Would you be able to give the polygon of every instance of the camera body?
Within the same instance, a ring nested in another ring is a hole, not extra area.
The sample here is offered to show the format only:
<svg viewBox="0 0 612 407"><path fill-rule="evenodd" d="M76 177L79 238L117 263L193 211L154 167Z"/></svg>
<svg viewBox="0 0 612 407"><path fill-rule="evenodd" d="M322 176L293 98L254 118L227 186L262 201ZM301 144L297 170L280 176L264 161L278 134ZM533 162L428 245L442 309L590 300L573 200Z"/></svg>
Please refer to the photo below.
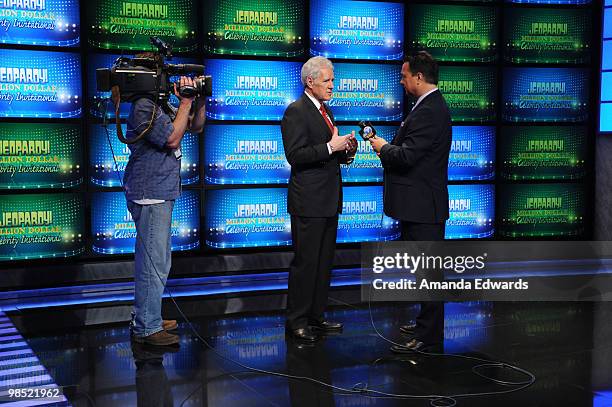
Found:
<svg viewBox="0 0 612 407"><path fill-rule="evenodd" d="M109 92L115 86L119 87L121 102L131 102L144 97L159 102L167 102L174 91L174 85L170 80L171 76L196 75L194 86L179 87L179 94L184 97L201 97L212 96L212 76L203 76L205 69L204 65L186 64L166 64L164 58L171 59L171 47L160 39L152 36L151 43L158 48L158 52L145 54L146 56L137 58L119 57L111 68L97 68L96 73L97 91Z"/></svg>

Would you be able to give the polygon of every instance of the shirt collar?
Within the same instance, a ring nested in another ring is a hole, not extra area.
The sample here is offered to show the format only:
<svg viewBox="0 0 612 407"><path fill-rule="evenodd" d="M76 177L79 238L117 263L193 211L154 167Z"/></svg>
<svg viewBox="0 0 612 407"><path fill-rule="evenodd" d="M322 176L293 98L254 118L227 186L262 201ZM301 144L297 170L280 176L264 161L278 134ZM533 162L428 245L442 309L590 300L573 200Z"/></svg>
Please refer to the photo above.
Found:
<svg viewBox="0 0 612 407"><path fill-rule="evenodd" d="M412 108L411 111L415 109L426 97L437 90L439 89L436 86L435 88L420 96L415 104Z"/></svg>
<svg viewBox="0 0 612 407"><path fill-rule="evenodd" d="M306 96L313 102L318 111L319 109L320 111L321 104L317 99L312 96L307 92L305 91Z"/></svg>

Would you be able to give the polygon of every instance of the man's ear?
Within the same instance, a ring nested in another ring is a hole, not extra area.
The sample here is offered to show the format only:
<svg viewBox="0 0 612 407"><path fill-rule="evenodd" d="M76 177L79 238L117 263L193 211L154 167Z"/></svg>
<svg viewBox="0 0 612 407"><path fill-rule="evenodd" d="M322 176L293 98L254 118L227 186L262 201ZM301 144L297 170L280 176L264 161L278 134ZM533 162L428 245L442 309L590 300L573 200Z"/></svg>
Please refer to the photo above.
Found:
<svg viewBox="0 0 612 407"><path fill-rule="evenodd" d="M312 89L313 87L314 80L313 80L311 76L308 76L306 82L306 84L307 88Z"/></svg>

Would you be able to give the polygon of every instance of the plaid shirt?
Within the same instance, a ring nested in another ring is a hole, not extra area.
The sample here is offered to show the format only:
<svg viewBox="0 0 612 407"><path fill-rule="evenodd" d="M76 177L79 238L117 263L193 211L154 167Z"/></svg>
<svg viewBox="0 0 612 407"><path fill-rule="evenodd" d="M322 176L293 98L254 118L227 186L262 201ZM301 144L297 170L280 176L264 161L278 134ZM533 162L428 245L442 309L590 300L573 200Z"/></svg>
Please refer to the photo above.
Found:
<svg viewBox="0 0 612 407"><path fill-rule="evenodd" d="M166 147L166 143L174 128L169 116L158 108L153 124L149 132L138 142L128 145L131 152L124 176L124 186L126 191L127 199L131 201L145 199L174 200L180 195L180 172L181 162L173 150ZM126 139L134 138L146 128L151 119L155 104L150 99L142 98L133 102L127 121L127 128Z"/></svg>

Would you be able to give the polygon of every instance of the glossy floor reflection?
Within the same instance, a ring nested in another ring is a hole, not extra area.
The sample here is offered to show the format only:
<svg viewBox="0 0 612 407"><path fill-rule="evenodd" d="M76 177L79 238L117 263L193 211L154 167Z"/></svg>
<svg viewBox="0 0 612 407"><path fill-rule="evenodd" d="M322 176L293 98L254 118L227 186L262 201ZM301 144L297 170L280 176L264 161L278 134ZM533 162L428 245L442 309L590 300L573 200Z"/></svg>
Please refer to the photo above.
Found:
<svg viewBox="0 0 612 407"><path fill-rule="evenodd" d="M226 359L232 359L249 367L305 377L349 389L373 389L381 392L421 396L454 395L458 406L591 406L595 407L612 406L612 303L455 303L446 305L445 353L505 361L532 372L538 378L532 386L519 392L489 396L471 397L462 394L506 391L514 388L496 384L475 374L472 369L479 362L448 356L408 355L397 357L388 351L389 344L377 336L370 323L368 305L354 306L337 303L328 316L345 324L344 333L327 337L311 347L285 340L282 312L194 319L192 327L217 350L213 352L197 339L185 322L180 323L181 344L179 348L158 349L130 343L127 326L119 325L86 329L54 335L26 336L27 343L57 384L65 387L69 402L73 406L203 406L225 407L290 406L294 407L363 406L430 406L430 400L381 398L335 392L314 383L253 372ZM393 340L401 339L396 328L415 317L418 307L410 304L373 305L372 314L379 332ZM488 375L498 380L521 381L526 377L507 371L487 370Z"/></svg>

